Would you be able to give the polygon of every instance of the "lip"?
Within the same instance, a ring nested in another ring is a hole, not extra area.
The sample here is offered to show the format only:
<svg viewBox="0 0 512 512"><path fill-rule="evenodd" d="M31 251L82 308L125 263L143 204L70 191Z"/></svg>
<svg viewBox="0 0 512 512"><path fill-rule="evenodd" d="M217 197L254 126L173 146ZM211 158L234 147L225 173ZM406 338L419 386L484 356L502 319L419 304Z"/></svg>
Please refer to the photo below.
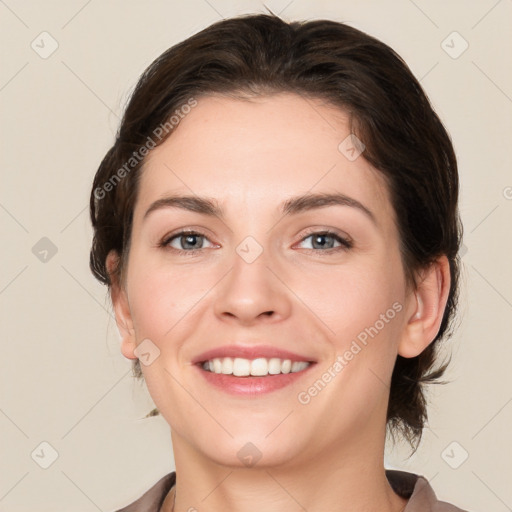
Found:
<svg viewBox="0 0 512 512"><path fill-rule="evenodd" d="M298 381L315 365L316 361L308 356L296 353L270 345L249 345L231 344L206 351L194 358L192 362L205 380L210 384L231 395L246 396L256 396L279 390ZM293 373L262 376L254 376L240 377L207 371L202 368L202 363L212 359L225 357L250 359L263 358L269 359L273 358L288 359L294 362L304 361L311 363L306 369Z"/></svg>
<svg viewBox="0 0 512 512"><path fill-rule="evenodd" d="M288 359L294 362L302 361L315 363L315 360L308 356L299 354L270 345L237 345L233 344L212 349L202 353L192 360L192 364L199 364L212 359L225 357L251 359L262 358L273 358Z"/></svg>
<svg viewBox="0 0 512 512"><path fill-rule="evenodd" d="M271 375L260 377L255 376L239 377L223 374L217 374L203 369L199 363L194 366L208 383L216 387L222 391L231 395L253 397L273 392L295 383L305 376L316 364L312 363L305 369L294 373Z"/></svg>

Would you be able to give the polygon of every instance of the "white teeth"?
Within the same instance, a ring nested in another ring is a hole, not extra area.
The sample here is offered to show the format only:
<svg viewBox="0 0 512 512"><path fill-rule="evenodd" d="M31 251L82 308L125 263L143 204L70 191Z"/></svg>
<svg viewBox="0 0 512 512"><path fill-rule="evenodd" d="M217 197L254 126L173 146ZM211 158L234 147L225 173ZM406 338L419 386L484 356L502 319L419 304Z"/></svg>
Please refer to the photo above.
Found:
<svg viewBox="0 0 512 512"><path fill-rule="evenodd" d="M278 358L271 358L268 362L268 373L273 375L281 373L281 360Z"/></svg>
<svg viewBox="0 0 512 512"><path fill-rule="evenodd" d="M251 367L251 361L247 359L237 358L235 358L233 362L233 375L236 376L246 376L250 375Z"/></svg>
<svg viewBox="0 0 512 512"><path fill-rule="evenodd" d="M241 358L234 358L226 357L224 358L215 358L212 360L204 362L202 366L204 370L219 374L233 375L238 377L275 375L280 374L295 373L303 370L311 364L305 361L293 362L288 359L282 360L278 358L257 358L252 360Z"/></svg>
<svg viewBox="0 0 512 512"><path fill-rule="evenodd" d="M290 370L292 373L300 371L306 367L303 366L303 362L294 362L292 363L291 364L291 368Z"/></svg>
<svg viewBox="0 0 512 512"><path fill-rule="evenodd" d="M233 372L233 359L231 358L224 358L222 361L222 373L225 374L232 374Z"/></svg>
<svg viewBox="0 0 512 512"><path fill-rule="evenodd" d="M255 359L250 362L250 375L255 376L264 376L268 374L268 363L266 359L264 358L257 358L259 359Z"/></svg>
<svg viewBox="0 0 512 512"><path fill-rule="evenodd" d="M219 359L215 360L214 358L213 363L213 371L216 373L220 373L222 365L221 361Z"/></svg>

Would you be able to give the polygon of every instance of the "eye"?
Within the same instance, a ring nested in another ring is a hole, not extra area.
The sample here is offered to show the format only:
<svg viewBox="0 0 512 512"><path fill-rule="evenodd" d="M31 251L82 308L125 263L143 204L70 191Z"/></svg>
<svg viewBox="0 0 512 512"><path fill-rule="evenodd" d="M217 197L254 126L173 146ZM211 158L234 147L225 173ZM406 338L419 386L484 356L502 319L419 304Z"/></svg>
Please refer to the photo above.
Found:
<svg viewBox="0 0 512 512"><path fill-rule="evenodd" d="M195 231L182 231L162 240L160 247L169 247L175 250L180 251L191 252L203 249L203 244L207 239L205 235ZM212 246L211 242L209 242Z"/></svg>
<svg viewBox="0 0 512 512"><path fill-rule="evenodd" d="M303 242L308 239L311 239L311 247L305 247L306 249L311 250L320 249L321 251L338 250L343 250L350 249L353 245L351 241L331 231L326 230L326 231L313 232L303 238L301 242ZM338 242L338 246L333 245Z"/></svg>
<svg viewBox="0 0 512 512"><path fill-rule="evenodd" d="M214 246L205 235L199 232L198 231L181 231L163 239L159 246L165 248L169 248L173 250L190 253L201 250L205 248L204 244L207 240L211 247ZM316 252L327 252L350 249L353 245L351 241L331 231L326 230L324 231L312 232L303 238L300 243L304 243L306 240L311 239L310 247L302 247L308 250L313 250Z"/></svg>

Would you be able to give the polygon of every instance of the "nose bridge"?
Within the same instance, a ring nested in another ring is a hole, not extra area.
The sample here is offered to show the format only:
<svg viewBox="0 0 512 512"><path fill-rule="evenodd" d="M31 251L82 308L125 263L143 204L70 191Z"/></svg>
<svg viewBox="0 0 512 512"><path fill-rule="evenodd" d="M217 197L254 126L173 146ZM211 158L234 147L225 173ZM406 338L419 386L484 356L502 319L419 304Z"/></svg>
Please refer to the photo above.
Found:
<svg viewBox="0 0 512 512"><path fill-rule="evenodd" d="M269 317L282 319L289 315L291 308L290 298L286 289L275 276L275 262L270 249L251 236L247 236L236 247L231 259L232 263L231 270L219 287L215 303L216 314L222 317L234 317L245 323L253 322L258 318Z"/></svg>

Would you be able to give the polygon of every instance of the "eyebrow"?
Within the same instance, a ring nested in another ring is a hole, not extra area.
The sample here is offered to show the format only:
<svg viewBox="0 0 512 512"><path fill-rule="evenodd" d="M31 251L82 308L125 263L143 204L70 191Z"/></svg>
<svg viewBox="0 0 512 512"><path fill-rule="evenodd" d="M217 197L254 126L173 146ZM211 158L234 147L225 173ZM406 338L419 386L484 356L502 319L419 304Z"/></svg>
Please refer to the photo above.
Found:
<svg viewBox="0 0 512 512"><path fill-rule="evenodd" d="M364 205L355 199L340 193L306 193L306 194L290 198L283 202L281 206L281 214L287 216L329 206L348 206L357 209L362 212L375 224L377 224L375 215ZM224 213L216 200L211 198L192 195L171 195L159 199L153 202L146 211L143 218L144 221L153 211L165 208L177 208L198 213L209 216L214 216L224 220Z"/></svg>

